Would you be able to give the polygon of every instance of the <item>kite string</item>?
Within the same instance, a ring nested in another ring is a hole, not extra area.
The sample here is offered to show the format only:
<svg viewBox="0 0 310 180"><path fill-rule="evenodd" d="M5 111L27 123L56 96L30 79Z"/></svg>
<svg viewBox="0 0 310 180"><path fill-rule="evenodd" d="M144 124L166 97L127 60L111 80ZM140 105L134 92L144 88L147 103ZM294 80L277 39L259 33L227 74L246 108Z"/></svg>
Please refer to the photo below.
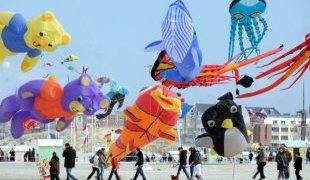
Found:
<svg viewBox="0 0 310 180"><path fill-rule="evenodd" d="M233 159L233 169L232 180L236 179L235 178L235 156Z"/></svg>

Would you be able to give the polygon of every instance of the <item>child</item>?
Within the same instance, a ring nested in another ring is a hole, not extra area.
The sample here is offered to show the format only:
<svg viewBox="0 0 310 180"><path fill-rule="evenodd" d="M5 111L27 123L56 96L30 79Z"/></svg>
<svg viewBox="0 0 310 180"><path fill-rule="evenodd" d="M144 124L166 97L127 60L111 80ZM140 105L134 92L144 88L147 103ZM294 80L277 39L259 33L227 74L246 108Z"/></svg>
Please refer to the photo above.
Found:
<svg viewBox="0 0 310 180"><path fill-rule="evenodd" d="M59 180L60 168L59 158L56 153L57 152L53 152L51 160L49 163L50 167L50 179L53 180Z"/></svg>
<svg viewBox="0 0 310 180"><path fill-rule="evenodd" d="M297 152L296 155L296 157L294 165L296 171L295 172L297 180L299 180L304 179L300 176L299 172L300 174L300 170L302 170L302 158L300 156L300 152Z"/></svg>
<svg viewBox="0 0 310 180"><path fill-rule="evenodd" d="M110 174L108 180L112 180L111 179L113 175L114 173L115 175L117 180L120 180L120 178L117 172L118 168L119 170L119 166L118 159L115 157L113 157L111 161L112 165L111 173Z"/></svg>

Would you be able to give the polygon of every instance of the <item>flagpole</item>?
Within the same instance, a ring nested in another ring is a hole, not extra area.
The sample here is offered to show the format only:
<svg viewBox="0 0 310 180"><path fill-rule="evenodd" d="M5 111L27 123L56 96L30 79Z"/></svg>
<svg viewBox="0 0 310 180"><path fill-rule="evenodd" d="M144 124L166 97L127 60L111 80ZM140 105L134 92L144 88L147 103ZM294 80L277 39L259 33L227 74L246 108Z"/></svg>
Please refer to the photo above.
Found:
<svg viewBox="0 0 310 180"><path fill-rule="evenodd" d="M48 139L51 139L50 134L50 123L47 124L48 132Z"/></svg>
<svg viewBox="0 0 310 180"><path fill-rule="evenodd" d="M182 147L181 136L180 134L179 121L181 119L177 120L177 130L179 142L179 147Z"/></svg>
<svg viewBox="0 0 310 180"><path fill-rule="evenodd" d="M94 148L96 148L96 139L97 129L96 124L97 126L95 117L93 114L92 117L94 120L95 131L94 136Z"/></svg>
<svg viewBox="0 0 310 180"><path fill-rule="evenodd" d="M94 121L93 117L91 117L92 125L92 153L94 153Z"/></svg>

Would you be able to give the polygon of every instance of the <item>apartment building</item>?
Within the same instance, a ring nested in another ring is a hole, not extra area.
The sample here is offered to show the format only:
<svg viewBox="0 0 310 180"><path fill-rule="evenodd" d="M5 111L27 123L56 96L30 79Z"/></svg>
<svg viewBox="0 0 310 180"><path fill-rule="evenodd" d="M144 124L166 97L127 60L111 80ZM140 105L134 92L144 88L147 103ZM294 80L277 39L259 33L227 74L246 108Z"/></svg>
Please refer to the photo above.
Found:
<svg viewBox="0 0 310 180"><path fill-rule="evenodd" d="M270 116L266 118L264 123L267 124L272 125L272 143L271 141L272 146L277 147L283 139L284 140L301 140L301 129L302 119L300 115L291 115L285 114L287 115L274 116ZM309 129L310 118L306 118L306 139L310 139L310 127Z"/></svg>

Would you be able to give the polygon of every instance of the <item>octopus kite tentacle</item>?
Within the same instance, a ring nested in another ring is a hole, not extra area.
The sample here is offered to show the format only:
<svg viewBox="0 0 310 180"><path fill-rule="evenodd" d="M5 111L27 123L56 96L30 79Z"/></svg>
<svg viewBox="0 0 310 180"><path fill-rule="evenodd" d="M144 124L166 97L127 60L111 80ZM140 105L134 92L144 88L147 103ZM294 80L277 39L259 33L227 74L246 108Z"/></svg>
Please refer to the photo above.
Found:
<svg viewBox="0 0 310 180"><path fill-rule="evenodd" d="M230 37L229 48L229 52L228 57L232 57L233 56L234 46L236 31L237 20L232 18L231 23Z"/></svg>
<svg viewBox="0 0 310 180"><path fill-rule="evenodd" d="M244 98L258 95L266 92L271 90L276 87L282 83L288 78L291 76L295 76L295 75L299 74L295 80L286 88L280 90L285 90L290 88L303 76L306 71L310 66L310 33L305 36L305 41L279 57L275 59L269 63L262 66L260 67L264 67L272 64L296 52L298 52L298 54L291 58L281 63L262 73L257 76L256 79L259 79L264 77L268 75L272 75L268 78L273 77L277 75L281 75L281 77L272 84L268 86L253 92L246 93L239 96L236 98Z"/></svg>
<svg viewBox="0 0 310 180"><path fill-rule="evenodd" d="M239 43L240 49L243 54L245 59L247 59L247 57L245 51L243 40L243 34L242 36L243 32L243 28L241 24L238 25L238 29Z"/></svg>
<svg viewBox="0 0 310 180"><path fill-rule="evenodd" d="M268 27L267 23L263 17L261 16L259 16L259 20L263 25L263 31L261 35L257 37L259 38L258 39L257 43L259 44L265 35L267 31Z"/></svg>

